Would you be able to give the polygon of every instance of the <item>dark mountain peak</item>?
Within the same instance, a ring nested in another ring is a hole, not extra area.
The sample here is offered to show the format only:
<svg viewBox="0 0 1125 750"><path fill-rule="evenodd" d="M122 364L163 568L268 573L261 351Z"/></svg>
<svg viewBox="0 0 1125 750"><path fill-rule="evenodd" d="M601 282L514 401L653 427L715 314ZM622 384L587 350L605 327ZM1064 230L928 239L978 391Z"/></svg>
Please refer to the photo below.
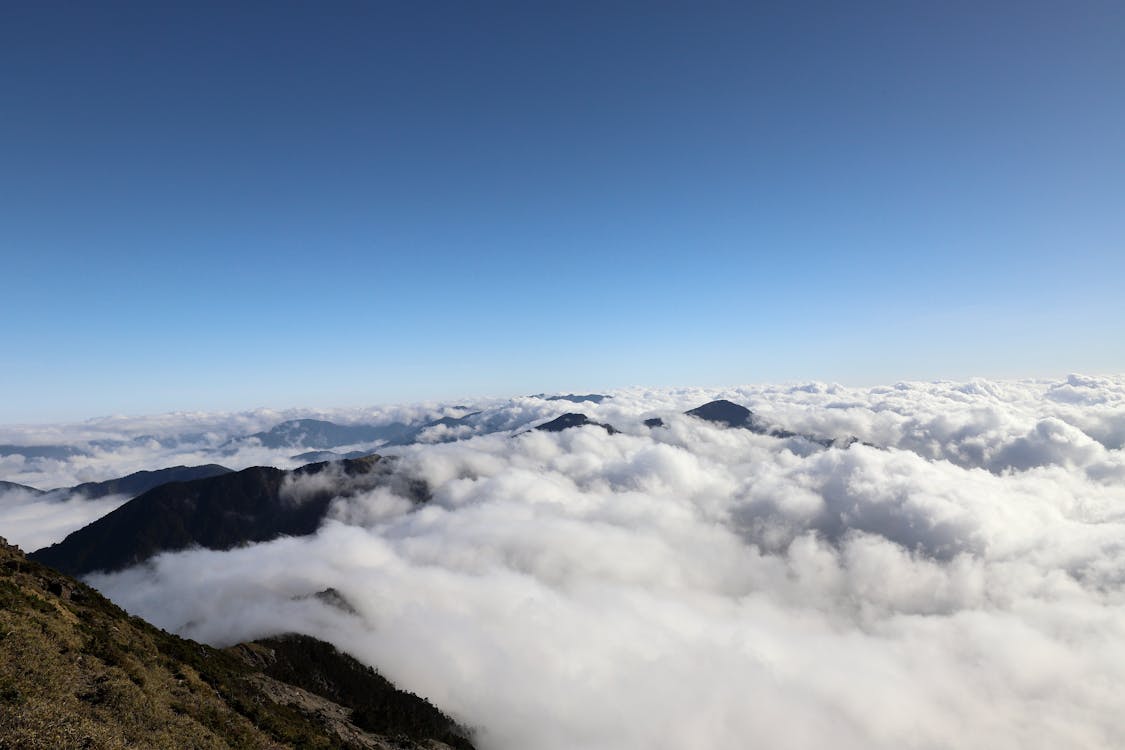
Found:
<svg viewBox="0 0 1125 750"><path fill-rule="evenodd" d="M725 399L721 399L709 402L699 407L685 412L686 415L693 416L714 423L730 427L743 427L750 428L754 427L753 414L749 409Z"/></svg>
<svg viewBox="0 0 1125 750"><path fill-rule="evenodd" d="M149 490L55 544L31 553L31 558L69 574L84 575L98 570L113 571L136 565L162 552L182 550L194 546L222 550L249 543L268 541L283 535L302 536L316 532L333 499L371 488L383 482L419 503L430 496L424 483L392 475L391 463L374 454L361 458L311 464L289 472L271 467L253 467L237 472L191 481L165 484ZM339 482L301 482L301 477L318 474L330 469L340 471Z"/></svg>
<svg viewBox="0 0 1125 750"><path fill-rule="evenodd" d="M567 429L584 426L595 426L603 428L610 434L616 434L620 431L610 425L593 421L588 418L585 414L577 413L566 413L546 423L539 425L535 429L548 432L560 432Z"/></svg>
<svg viewBox="0 0 1125 750"><path fill-rule="evenodd" d="M655 417L644 420L644 426L651 428L659 428L665 426L663 419L659 417Z"/></svg>

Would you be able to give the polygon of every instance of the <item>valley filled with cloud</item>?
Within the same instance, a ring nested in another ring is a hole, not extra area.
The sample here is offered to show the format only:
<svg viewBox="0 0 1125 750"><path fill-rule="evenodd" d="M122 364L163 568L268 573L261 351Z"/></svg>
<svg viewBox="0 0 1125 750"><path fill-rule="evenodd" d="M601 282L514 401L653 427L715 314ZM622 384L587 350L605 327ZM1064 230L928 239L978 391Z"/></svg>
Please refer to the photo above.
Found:
<svg viewBox="0 0 1125 750"><path fill-rule="evenodd" d="M935 382L857 388L821 383L733 388L620 389L602 399L529 397L358 410L305 410L110 418L69 425L0 428L0 479L40 489L0 488L0 533L29 550L57 541L129 499L118 494L86 500L74 486L164 467L215 463L235 471L260 464L286 469L355 452L389 455L396 482L365 482L337 469L286 475L280 497L296 507L326 493L336 496L315 533L234 547L166 552L132 568L88 574L86 580L130 612L181 635L220 646L292 631L327 640L475 728L479 748L739 748L1113 747L1125 744L1119 693L1125 678L1125 377L1072 376L1058 380ZM729 426L683 413L719 398L751 409L757 428ZM534 428L565 413L583 413L592 424L553 431ZM326 420L343 431L310 422L273 429L286 420Z"/></svg>

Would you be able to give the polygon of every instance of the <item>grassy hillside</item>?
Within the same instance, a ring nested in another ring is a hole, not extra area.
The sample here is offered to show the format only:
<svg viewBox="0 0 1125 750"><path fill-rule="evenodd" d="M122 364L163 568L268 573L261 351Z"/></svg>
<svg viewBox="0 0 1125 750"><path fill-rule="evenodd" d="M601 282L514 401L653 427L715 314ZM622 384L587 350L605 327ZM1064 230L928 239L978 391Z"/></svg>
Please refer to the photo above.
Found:
<svg viewBox="0 0 1125 750"><path fill-rule="evenodd" d="M0 750L155 748L337 748L375 750L382 748L473 748L465 731L423 699L397 690L373 671L315 639L293 637L257 642L222 651L169 634L129 615L86 585L29 560L0 539Z"/></svg>

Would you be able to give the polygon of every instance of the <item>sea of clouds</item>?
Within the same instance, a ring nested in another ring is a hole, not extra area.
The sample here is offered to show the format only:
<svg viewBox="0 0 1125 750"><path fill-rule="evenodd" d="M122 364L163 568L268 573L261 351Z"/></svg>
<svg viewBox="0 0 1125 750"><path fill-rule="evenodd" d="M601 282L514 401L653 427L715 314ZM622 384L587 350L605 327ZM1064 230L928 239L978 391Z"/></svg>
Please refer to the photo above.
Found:
<svg viewBox="0 0 1125 750"><path fill-rule="evenodd" d="M385 486L338 500L320 532L224 552L197 550L161 556L148 565L89 580L115 601L167 630L220 645L292 630L329 640L475 728L483 750L763 747L786 748L1112 748L1125 746L1125 718L1120 699L1125 674L1125 377L1070 377L1061 381L904 383L870 390L823 384L715 389L623 389L598 406L525 398L488 403L481 421L458 441L397 447L398 471L427 480L434 498L419 508ZM823 437L857 437L861 443L826 449L801 437L778 438L706 423L679 413L717 397L737 401L777 427ZM525 428L564 411L579 411L622 430L614 436L595 426L548 433ZM354 612L311 595L327 588L340 592ZM666 427L648 429L644 418L662 416Z"/></svg>

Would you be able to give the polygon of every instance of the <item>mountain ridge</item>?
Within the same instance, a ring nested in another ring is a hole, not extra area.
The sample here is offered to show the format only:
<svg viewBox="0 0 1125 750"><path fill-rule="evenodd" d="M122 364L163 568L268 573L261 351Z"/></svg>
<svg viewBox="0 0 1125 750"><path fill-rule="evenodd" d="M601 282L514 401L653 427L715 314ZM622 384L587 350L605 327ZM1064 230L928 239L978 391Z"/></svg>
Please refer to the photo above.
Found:
<svg viewBox="0 0 1125 750"><path fill-rule="evenodd" d="M302 748L309 750L474 750L470 733L424 699L396 688L379 674L326 643L301 635L280 636L220 650L169 634L136 617L132 617L90 587L31 560L0 538L0 748L7 750L56 750L60 748L111 750L134 747L201 750Z"/></svg>
<svg viewBox="0 0 1125 750"><path fill-rule="evenodd" d="M342 478L357 478L357 490L392 480L389 462L374 454L364 458L315 463L289 471L268 467L251 467L241 471L185 482L170 482L151 489L54 544L30 553L27 557L71 575L84 575L98 570L113 571L138 564L162 552L183 550L193 546L222 550L248 543L268 541L283 535L304 536L317 530L332 500L348 491L329 482L295 498L282 493L299 479L327 471L339 471ZM425 498L425 488L404 480L401 490L419 501Z"/></svg>

